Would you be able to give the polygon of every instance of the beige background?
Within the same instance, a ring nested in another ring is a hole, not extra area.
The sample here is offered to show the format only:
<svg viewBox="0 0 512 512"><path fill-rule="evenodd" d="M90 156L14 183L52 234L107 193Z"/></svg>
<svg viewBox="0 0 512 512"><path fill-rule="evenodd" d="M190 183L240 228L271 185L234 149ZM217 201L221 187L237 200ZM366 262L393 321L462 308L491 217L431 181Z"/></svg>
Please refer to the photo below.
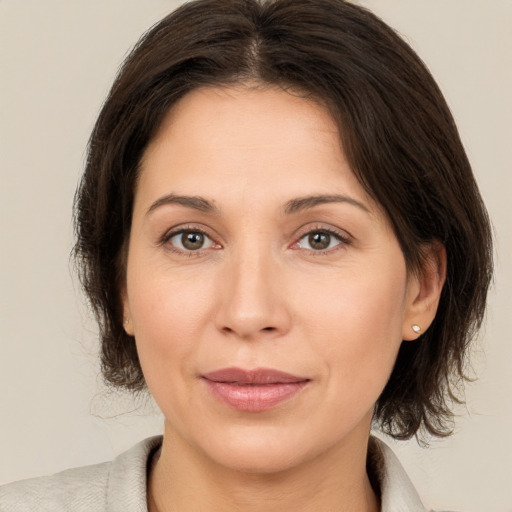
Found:
<svg viewBox="0 0 512 512"><path fill-rule="evenodd" d="M138 36L179 2L159 0L0 0L0 209L1 306L0 331L0 483L51 472L68 467L107 460L145 436L161 431L161 418L148 407L125 396L107 393L98 380L95 328L81 298L68 257L72 243L71 212L72 196L83 164L84 150L94 119L122 58ZM512 111L512 0L366 0L362 2L400 31L428 64L450 103L495 225L497 252L496 283L491 294L487 326L474 353L473 363L480 380L467 387L467 407L460 408L456 435L447 441L433 441L429 450L420 449L415 442L393 444L428 506L471 512L512 511L512 371L511 315L512 281L511 183Z"/></svg>

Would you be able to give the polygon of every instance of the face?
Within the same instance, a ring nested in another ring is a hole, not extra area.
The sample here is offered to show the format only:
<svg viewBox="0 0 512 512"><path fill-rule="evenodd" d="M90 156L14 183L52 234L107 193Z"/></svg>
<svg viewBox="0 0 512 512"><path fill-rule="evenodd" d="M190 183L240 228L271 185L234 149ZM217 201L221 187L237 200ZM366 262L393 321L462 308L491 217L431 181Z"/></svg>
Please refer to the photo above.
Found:
<svg viewBox="0 0 512 512"><path fill-rule="evenodd" d="M148 387L166 417L166 432L200 456L226 467L252 471L276 471L312 461L321 454L340 452L368 438L373 407L391 372L401 342L410 332L419 282L407 272L403 255L386 216L364 192L346 161L335 125L326 110L312 102L276 88L203 88L187 95L168 115L144 155L136 191L127 262L127 278L123 299L128 332L134 335Z"/></svg>

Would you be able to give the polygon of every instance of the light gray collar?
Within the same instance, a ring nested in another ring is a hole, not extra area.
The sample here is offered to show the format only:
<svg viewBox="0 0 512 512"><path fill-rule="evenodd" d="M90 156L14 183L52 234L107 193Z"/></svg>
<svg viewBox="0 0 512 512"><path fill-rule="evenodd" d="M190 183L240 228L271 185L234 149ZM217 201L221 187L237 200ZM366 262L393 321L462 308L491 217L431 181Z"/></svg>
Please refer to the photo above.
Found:
<svg viewBox="0 0 512 512"><path fill-rule="evenodd" d="M380 485L381 501L381 512L428 512L421 500L415 488L398 459L391 449L383 441L372 436L369 445L369 459L373 467L371 469L375 472Z"/></svg>

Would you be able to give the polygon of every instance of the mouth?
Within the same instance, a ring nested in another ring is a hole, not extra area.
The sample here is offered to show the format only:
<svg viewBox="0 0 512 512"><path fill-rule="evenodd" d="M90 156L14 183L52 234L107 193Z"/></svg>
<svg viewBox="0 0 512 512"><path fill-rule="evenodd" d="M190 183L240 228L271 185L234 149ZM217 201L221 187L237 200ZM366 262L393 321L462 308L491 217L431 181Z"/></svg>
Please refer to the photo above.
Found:
<svg viewBox="0 0 512 512"><path fill-rule="evenodd" d="M237 368L227 368L200 375L207 387L217 399L226 405L241 411L260 412L273 408L297 395L309 383L310 379L280 371L272 369L259 368L254 370L248 370Z"/></svg>

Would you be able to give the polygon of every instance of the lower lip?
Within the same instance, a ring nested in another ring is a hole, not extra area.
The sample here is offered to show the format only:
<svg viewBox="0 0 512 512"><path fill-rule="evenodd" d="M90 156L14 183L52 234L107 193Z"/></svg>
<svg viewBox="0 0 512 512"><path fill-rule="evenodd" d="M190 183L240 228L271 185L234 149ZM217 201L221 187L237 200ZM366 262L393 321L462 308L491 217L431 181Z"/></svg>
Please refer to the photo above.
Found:
<svg viewBox="0 0 512 512"><path fill-rule="evenodd" d="M204 378L206 384L215 397L224 403L234 408L242 411L259 412L271 409L297 395L308 383L308 381L304 381L288 383L280 383L260 385L240 385L229 383L211 381Z"/></svg>

